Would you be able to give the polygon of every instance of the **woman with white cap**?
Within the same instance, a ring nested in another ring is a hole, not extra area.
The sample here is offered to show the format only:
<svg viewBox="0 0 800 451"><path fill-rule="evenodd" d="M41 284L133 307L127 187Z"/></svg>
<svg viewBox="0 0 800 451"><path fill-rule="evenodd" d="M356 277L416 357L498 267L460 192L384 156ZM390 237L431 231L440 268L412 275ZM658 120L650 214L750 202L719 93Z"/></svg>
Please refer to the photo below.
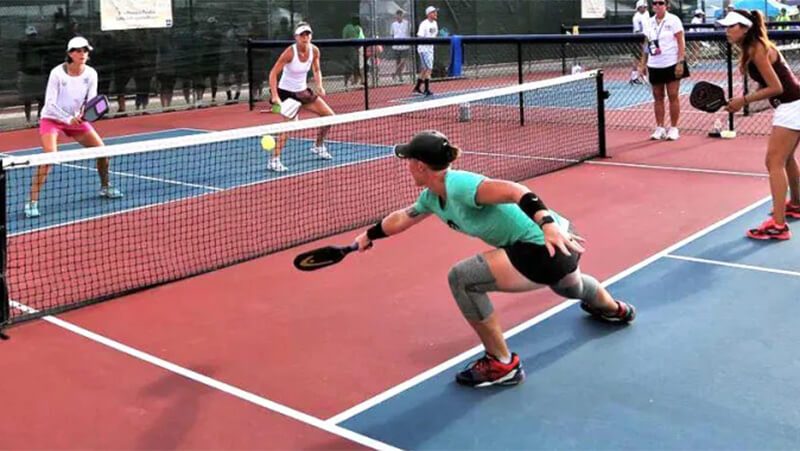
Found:
<svg viewBox="0 0 800 451"><path fill-rule="evenodd" d="M646 43L646 50L643 54L639 69L642 74L647 73L652 89L654 100L654 111L657 125L650 139L656 140L679 140L678 124L680 116L680 79L690 76L685 60L685 42L683 25L680 19L675 15L668 12L670 4L669 0L653 0L652 3L655 14L649 20L645 29ZM669 103L670 126L667 131L664 126L665 112L665 87Z"/></svg>
<svg viewBox="0 0 800 451"><path fill-rule="evenodd" d="M775 109L771 134L768 143L765 163L768 171L773 204L772 216L758 227L747 231L747 236L754 239L765 240L771 239L784 240L792 238L785 217L800 218L800 169L795 158L795 152L800 136L800 83L774 43L769 40L763 16L759 10L747 11L737 9L727 14L718 24L726 27L728 41L741 46L739 69L743 76L746 72L759 86L758 90L730 99L727 108L729 112L735 113L751 102L768 99ZM786 199L787 185L790 192L790 200Z"/></svg>
<svg viewBox="0 0 800 451"><path fill-rule="evenodd" d="M301 103L301 108L312 112L320 116L327 116L336 114L322 98L326 94L323 84L322 74L320 68L320 49L311 43L312 35L312 29L306 22L300 22L294 32L296 43L286 48L275 63L269 75L269 79L271 95L271 104L278 105L289 98ZM278 138L274 153L268 164L268 169L277 172L289 170L280 160L280 155L287 139L286 134L280 134ZM321 127L318 132L315 144L309 151L319 158L328 160L333 158L324 145L324 140L330 127ZM316 86L316 93L307 87L307 72L312 69ZM295 120L299 112L292 117L284 116L284 120ZM277 78L280 71L282 74L279 83Z"/></svg>
<svg viewBox="0 0 800 451"><path fill-rule="evenodd" d="M89 52L93 49L84 37L74 37L68 42L66 61L51 70L48 81L45 96L45 103L39 129L44 152L57 152L58 135L63 134L74 139L85 147L104 146L103 141L90 123L82 119L83 109L87 101L97 96L97 72L85 63L89 60ZM40 191L46 180L50 166L38 166L33 179L30 200L25 206L24 211L25 216L30 218L39 216L38 203ZM101 185L99 196L109 199L122 197L122 193L109 184L109 158L97 158L97 169Z"/></svg>

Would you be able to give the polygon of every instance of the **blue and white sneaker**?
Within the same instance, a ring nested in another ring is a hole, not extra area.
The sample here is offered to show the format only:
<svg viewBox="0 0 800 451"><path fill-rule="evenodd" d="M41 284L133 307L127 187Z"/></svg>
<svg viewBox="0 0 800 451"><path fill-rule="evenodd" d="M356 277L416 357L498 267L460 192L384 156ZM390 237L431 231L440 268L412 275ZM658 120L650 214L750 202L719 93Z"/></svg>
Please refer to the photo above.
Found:
<svg viewBox="0 0 800 451"><path fill-rule="evenodd" d="M315 146L311 147L310 152L319 158L322 159L328 160L333 159L333 156L329 153L324 145L322 146Z"/></svg>
<svg viewBox="0 0 800 451"><path fill-rule="evenodd" d="M24 210L24 214L26 218L30 218L39 217L40 215L38 208L38 202L32 201L25 204Z"/></svg>
<svg viewBox="0 0 800 451"><path fill-rule="evenodd" d="M102 187L101 188L98 194L101 197L109 199L114 199L123 197L123 194L117 188L110 186Z"/></svg>

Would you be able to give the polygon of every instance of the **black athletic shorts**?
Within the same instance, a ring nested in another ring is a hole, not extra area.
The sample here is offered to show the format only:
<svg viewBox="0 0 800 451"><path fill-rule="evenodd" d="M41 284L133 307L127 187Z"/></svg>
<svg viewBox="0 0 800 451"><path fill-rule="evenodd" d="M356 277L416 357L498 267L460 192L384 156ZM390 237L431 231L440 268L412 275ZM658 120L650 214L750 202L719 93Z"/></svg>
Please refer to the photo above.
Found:
<svg viewBox="0 0 800 451"><path fill-rule="evenodd" d="M310 88L306 88L305 90L297 92L288 91L280 88L278 88L278 94L281 101L283 101L289 98L296 100L302 104L308 104L313 103L317 99L317 95Z"/></svg>
<svg viewBox="0 0 800 451"><path fill-rule="evenodd" d="M554 257L550 256L545 246L527 242L516 242L504 248L513 266L528 279L539 284L554 285L564 277L577 269L580 254L572 251L570 256L565 255L557 248Z"/></svg>
<svg viewBox="0 0 800 451"><path fill-rule="evenodd" d="M660 84L666 84L673 81L678 80L678 79L675 75L676 64L665 68L654 68L648 67L648 78L651 85ZM684 61L684 70L682 78L686 78L690 76L688 66Z"/></svg>

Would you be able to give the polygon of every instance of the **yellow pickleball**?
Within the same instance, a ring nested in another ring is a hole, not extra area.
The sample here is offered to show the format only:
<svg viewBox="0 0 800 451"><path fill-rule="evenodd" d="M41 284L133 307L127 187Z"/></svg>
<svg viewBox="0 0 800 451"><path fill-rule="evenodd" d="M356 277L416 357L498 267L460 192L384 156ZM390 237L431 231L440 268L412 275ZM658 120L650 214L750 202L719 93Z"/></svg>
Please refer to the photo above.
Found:
<svg viewBox="0 0 800 451"><path fill-rule="evenodd" d="M266 151L271 151L275 148L276 144L276 142L274 138L270 135L264 135L261 140L261 144L262 148Z"/></svg>

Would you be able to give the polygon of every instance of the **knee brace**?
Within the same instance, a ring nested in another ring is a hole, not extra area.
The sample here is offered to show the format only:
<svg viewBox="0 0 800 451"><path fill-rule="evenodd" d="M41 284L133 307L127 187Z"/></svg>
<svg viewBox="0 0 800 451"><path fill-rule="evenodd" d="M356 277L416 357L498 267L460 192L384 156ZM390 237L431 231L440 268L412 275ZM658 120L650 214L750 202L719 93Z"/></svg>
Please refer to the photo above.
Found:
<svg viewBox="0 0 800 451"><path fill-rule="evenodd" d="M579 270L576 271L564 277L556 284L551 286L551 289L558 294L569 299L578 299L593 305L596 300L599 287L599 283L596 279L589 275L581 274Z"/></svg>
<svg viewBox="0 0 800 451"><path fill-rule="evenodd" d="M486 293L497 289L495 279L490 270L488 265L482 256L478 255L473 257L463 260L452 267L448 274L448 281L453 295L459 308L466 319L470 321L481 321L487 318L493 311L493 306Z"/></svg>

